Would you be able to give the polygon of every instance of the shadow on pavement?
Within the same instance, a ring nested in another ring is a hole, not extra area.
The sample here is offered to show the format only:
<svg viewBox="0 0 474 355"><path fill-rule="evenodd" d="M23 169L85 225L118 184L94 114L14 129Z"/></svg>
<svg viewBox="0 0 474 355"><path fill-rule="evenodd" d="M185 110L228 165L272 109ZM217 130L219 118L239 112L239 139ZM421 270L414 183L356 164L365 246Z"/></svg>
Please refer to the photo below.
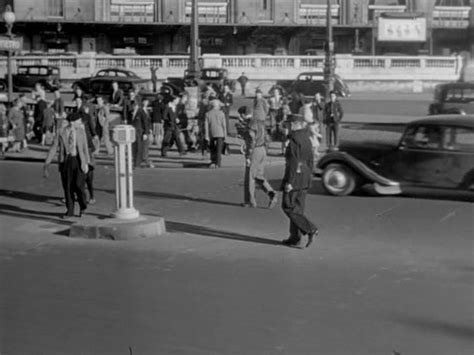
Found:
<svg viewBox="0 0 474 355"><path fill-rule="evenodd" d="M179 200L196 202L201 203L205 203L219 205L232 206L236 206L241 207L240 203L221 201L200 198L198 197L188 196L176 194L160 192L136 191L134 191L134 196L138 197L151 198L159 198ZM115 190L100 189L96 189L96 191L100 191L112 194L115 194Z"/></svg>
<svg viewBox="0 0 474 355"><path fill-rule="evenodd" d="M73 221L66 221L61 219L62 213L55 213L40 211L24 209L16 206L4 204L0 204L0 215L3 215L13 217L26 218L30 219L50 222L63 225L70 225L74 223Z"/></svg>
<svg viewBox="0 0 474 355"><path fill-rule="evenodd" d="M24 200L38 202L46 202L57 201L57 202L61 201L62 197L54 196L50 196L30 193L22 191L16 191L10 190L0 189L0 196L4 196L6 197Z"/></svg>
<svg viewBox="0 0 474 355"><path fill-rule="evenodd" d="M466 340L471 340L474 336L474 328L470 325L454 324L450 321L444 320L418 318L410 316L396 316L393 320L404 325L423 330L427 332L433 332L450 336Z"/></svg>
<svg viewBox="0 0 474 355"><path fill-rule="evenodd" d="M273 245L282 245L280 241L245 235L227 231L218 230L210 228L197 225L193 225L179 222L166 221L166 228L168 232L175 233L186 233L211 237L234 240L256 243L260 244Z"/></svg>

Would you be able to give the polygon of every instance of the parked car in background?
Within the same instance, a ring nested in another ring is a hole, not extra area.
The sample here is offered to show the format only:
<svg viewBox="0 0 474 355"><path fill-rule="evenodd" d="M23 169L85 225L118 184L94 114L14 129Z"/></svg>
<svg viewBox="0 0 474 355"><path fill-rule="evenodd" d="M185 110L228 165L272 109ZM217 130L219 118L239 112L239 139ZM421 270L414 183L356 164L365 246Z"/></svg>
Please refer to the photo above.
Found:
<svg viewBox="0 0 474 355"><path fill-rule="evenodd" d="M135 89L147 86L150 80L141 78L133 72L128 70L117 68L100 69L94 76L83 78L73 83L73 89L77 86L81 87L85 93L93 95L100 95L105 97L112 92L112 82L117 81L119 88L123 90L126 94L131 89Z"/></svg>
<svg viewBox="0 0 474 355"><path fill-rule="evenodd" d="M295 92L308 97L313 97L316 92L320 92L324 95L326 91L326 83L323 72L318 71L316 72L304 72L299 74L295 81L291 81L285 80L277 81L276 86L283 88L283 94L288 95ZM339 75L335 74L334 77L334 90L338 96L345 97L350 96L350 91L347 85Z"/></svg>
<svg viewBox="0 0 474 355"><path fill-rule="evenodd" d="M340 196L349 195L365 184L373 184L375 191L381 194L397 194L407 192L413 187L417 188L450 192L462 192L463 196L474 200L474 115L447 115L416 120L408 124L397 146L395 145L365 142L361 143L345 143L341 145L338 151L330 151L318 161L317 168L321 174L323 187L330 194Z"/></svg>
<svg viewBox="0 0 474 355"><path fill-rule="evenodd" d="M433 102L429 105L429 115L448 114L474 114L474 82L454 82L452 83L440 84L435 87Z"/></svg>
<svg viewBox="0 0 474 355"><path fill-rule="evenodd" d="M52 91L57 88L60 88L60 69L54 66L40 65L26 65L17 67L17 73L12 75L13 89L15 91L28 91L34 88L36 83L40 83L47 91ZM7 75L0 83L0 92L3 88L7 91Z"/></svg>
<svg viewBox="0 0 474 355"><path fill-rule="evenodd" d="M235 80L228 79L228 73L227 69L221 68L203 68L197 81L193 80L193 79L189 74L188 70L185 70L183 78L179 77L169 77L163 85L163 87L169 86L169 90L170 90L174 93L177 91L182 92L186 86L199 85L200 89L204 89L207 83L210 83L213 87L218 93L222 91L225 84L229 85L231 90L234 91L235 89Z"/></svg>

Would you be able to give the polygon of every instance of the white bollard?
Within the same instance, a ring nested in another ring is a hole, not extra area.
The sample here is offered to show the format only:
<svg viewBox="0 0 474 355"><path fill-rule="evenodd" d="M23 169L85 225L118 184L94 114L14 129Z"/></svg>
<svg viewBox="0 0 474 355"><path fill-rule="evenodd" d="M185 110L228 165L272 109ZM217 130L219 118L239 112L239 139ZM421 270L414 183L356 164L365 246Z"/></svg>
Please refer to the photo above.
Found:
<svg viewBox="0 0 474 355"><path fill-rule="evenodd" d="M133 181L132 158L132 153L131 144L136 140L136 133L134 127L127 125L117 125L113 130L113 141L115 144L115 169L116 191L116 211L112 213L114 217L120 219L131 219L138 218L140 214L133 206Z"/></svg>

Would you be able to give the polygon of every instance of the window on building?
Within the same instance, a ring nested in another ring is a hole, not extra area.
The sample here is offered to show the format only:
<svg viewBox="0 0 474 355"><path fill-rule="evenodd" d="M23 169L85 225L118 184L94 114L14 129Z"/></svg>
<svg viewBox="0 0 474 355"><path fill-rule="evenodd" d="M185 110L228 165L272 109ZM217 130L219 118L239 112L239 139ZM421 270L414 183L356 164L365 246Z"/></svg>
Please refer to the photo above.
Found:
<svg viewBox="0 0 474 355"><path fill-rule="evenodd" d="M206 1L198 1L198 12L199 22L210 23L226 23L228 15L228 2L225 0L208 0ZM188 0L185 4L185 22L191 22L192 6L192 2Z"/></svg>
<svg viewBox="0 0 474 355"><path fill-rule="evenodd" d="M457 7L455 6L470 6L470 0L436 0L435 5L436 6Z"/></svg>
<svg viewBox="0 0 474 355"><path fill-rule="evenodd" d="M382 6L406 6L406 0L370 0L369 3L369 5Z"/></svg>
<svg viewBox="0 0 474 355"><path fill-rule="evenodd" d="M301 0L299 8L299 18L298 22L308 24L320 24L322 25L326 23L327 9L327 0ZM331 15L333 24L338 24L339 22L340 0L331 0Z"/></svg>
<svg viewBox="0 0 474 355"><path fill-rule="evenodd" d="M110 9L110 18L112 21L135 22L153 22L154 20L155 5L153 0L111 0Z"/></svg>
<svg viewBox="0 0 474 355"><path fill-rule="evenodd" d="M263 2L262 6L263 10L267 10L268 7L267 0L262 0Z"/></svg>
<svg viewBox="0 0 474 355"><path fill-rule="evenodd" d="M48 0L48 16L51 17L64 17L64 0Z"/></svg>

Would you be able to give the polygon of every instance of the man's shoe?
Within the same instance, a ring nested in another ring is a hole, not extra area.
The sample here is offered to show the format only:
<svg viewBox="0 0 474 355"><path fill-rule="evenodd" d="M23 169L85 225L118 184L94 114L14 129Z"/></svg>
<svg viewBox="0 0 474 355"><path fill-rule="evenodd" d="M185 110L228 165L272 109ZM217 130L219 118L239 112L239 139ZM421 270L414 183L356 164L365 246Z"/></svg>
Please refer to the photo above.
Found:
<svg viewBox="0 0 474 355"><path fill-rule="evenodd" d="M92 205L95 205L96 204L96 200L93 198L89 200L88 203L88 204Z"/></svg>
<svg viewBox="0 0 474 355"><path fill-rule="evenodd" d="M315 230L308 234L308 238L307 242L306 247L309 247L312 243L314 239L314 238L318 236L318 229L315 229Z"/></svg>
<svg viewBox="0 0 474 355"><path fill-rule="evenodd" d="M216 169L217 168L216 164L210 164L209 167L211 169Z"/></svg>
<svg viewBox="0 0 474 355"><path fill-rule="evenodd" d="M63 219L68 220L74 217L74 215L67 212L68 213L66 213L60 217Z"/></svg>
<svg viewBox="0 0 474 355"><path fill-rule="evenodd" d="M278 201L278 199L277 195L275 191L273 191L269 194L270 198L268 206L268 209L271 209L275 207Z"/></svg>
<svg viewBox="0 0 474 355"><path fill-rule="evenodd" d="M303 249L303 246L301 240L297 241L294 239L290 237L290 238L283 240L282 243L283 245L294 248Z"/></svg>
<svg viewBox="0 0 474 355"><path fill-rule="evenodd" d="M79 217L81 217L85 214L86 210L87 209L82 209L81 211L80 209Z"/></svg>

